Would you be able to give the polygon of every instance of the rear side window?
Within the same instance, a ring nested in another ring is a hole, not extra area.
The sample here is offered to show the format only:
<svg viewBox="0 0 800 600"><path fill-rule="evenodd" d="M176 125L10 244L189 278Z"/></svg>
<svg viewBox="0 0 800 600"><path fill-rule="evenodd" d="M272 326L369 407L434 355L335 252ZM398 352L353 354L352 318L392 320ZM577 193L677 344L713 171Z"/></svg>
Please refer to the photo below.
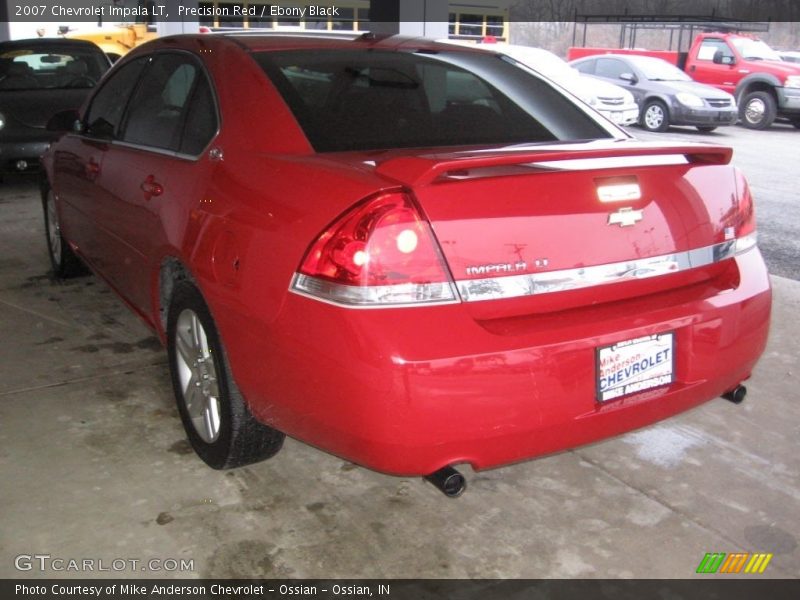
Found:
<svg viewBox="0 0 800 600"><path fill-rule="evenodd" d="M216 133L218 126L217 112L211 85L199 62L188 53L166 52L154 56L131 100L122 127L121 141L140 146L192 155L200 154Z"/></svg>
<svg viewBox="0 0 800 600"><path fill-rule="evenodd" d="M180 54L164 54L156 57L132 99L124 128L123 141L163 149L178 150L183 122L183 114L200 68L187 56Z"/></svg>
<svg viewBox="0 0 800 600"><path fill-rule="evenodd" d="M530 143L611 137L609 132L562 94L524 68L494 54L443 51L437 53L334 50L255 52L254 57L283 96L312 145L317 152L415 147Z"/></svg>
<svg viewBox="0 0 800 600"><path fill-rule="evenodd" d="M189 108L187 113L181 145L179 149L181 153L195 156L202 152L215 134L218 126L215 103L207 78L201 74L198 78Z"/></svg>
<svg viewBox="0 0 800 600"><path fill-rule="evenodd" d="M141 58L123 66L113 73L98 91L92 100L85 118L86 132L89 136L105 139L114 139L116 135L126 106L131 96L142 71L147 62L147 58Z"/></svg>

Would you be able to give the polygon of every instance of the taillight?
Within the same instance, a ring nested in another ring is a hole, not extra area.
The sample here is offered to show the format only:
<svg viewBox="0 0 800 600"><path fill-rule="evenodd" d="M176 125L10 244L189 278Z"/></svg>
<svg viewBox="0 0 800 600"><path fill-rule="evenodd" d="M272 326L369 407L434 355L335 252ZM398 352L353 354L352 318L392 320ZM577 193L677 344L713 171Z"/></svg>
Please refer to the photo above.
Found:
<svg viewBox="0 0 800 600"><path fill-rule="evenodd" d="M726 222L726 238L729 231L731 231L736 240L736 254L741 253L755 246L757 242L755 211L752 195L748 184L743 174L736 168L736 179L737 207Z"/></svg>
<svg viewBox="0 0 800 600"><path fill-rule="evenodd" d="M325 230L309 248L292 282L294 291L320 299L348 306L381 306L454 302L457 298L455 290L430 227L411 198L405 192L384 193L368 199L349 210Z"/></svg>

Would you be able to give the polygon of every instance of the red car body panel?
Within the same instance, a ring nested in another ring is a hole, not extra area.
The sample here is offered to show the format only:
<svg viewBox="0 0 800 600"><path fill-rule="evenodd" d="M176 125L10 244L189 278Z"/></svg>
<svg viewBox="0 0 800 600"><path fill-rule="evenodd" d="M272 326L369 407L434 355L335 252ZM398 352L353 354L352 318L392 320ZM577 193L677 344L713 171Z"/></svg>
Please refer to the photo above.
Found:
<svg viewBox="0 0 800 600"><path fill-rule="evenodd" d="M352 309L293 293L289 286L310 244L345 211L376 192L403 189L410 193L431 225L455 282L478 279L466 269L476 263L543 262L542 272L576 269L693 250L729 241L727 229L742 193L740 177L728 163L731 150L704 146L664 146L614 140L491 153L450 149L315 154L287 105L246 51L275 48L349 48L357 42L207 36L159 39L130 53L121 64L154 49L182 48L203 60L216 88L222 125L211 146L224 152L222 159L210 159L208 149L197 161L95 142L68 133L45 157L45 167L56 193L64 237L164 339L160 269L166 260L178 260L193 277L209 305L227 353L234 378L256 417L286 434L369 468L393 474L424 475L455 462L488 468L580 445L653 423L721 395L747 378L766 344L771 304L770 282L758 248L687 271L547 294L430 306ZM596 347L663 332L675 333L675 382L602 404L596 400ZM630 205L643 211L638 227L608 226L610 207L597 201L597 182L622 177L637 179L643 197ZM535 163L612 158L623 161L615 168L551 170ZM625 166L626 159L657 156L686 156L683 164ZM371 42L381 48L431 44L390 39ZM155 196L140 187L146 180L162 186ZM452 172L468 173L466 179L452 179Z"/></svg>
<svg viewBox="0 0 800 600"><path fill-rule="evenodd" d="M261 327L251 319L238 317L233 307L222 303L217 315L222 328L237 335L228 341L237 381L259 417L298 438L357 463L384 472L403 475L426 474L448 464L467 462L479 470L583 444L649 424L721 395L749 375L766 342L771 304L768 277L760 276L745 287L734 288L738 269L759 268L761 257L755 252L737 259L726 279L622 303L557 313L555 318L524 317L487 323L474 320L462 304L409 311L357 310L331 312L332 307L301 297L290 298L273 324ZM603 406L596 402L594 384L594 347L661 331L677 331L677 382L667 389L650 390Z"/></svg>

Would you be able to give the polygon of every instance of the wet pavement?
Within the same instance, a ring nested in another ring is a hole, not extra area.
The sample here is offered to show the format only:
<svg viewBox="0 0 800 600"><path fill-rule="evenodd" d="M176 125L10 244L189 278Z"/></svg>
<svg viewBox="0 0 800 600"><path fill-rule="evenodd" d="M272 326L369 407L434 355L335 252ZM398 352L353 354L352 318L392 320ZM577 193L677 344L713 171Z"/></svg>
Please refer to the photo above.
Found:
<svg viewBox="0 0 800 600"><path fill-rule="evenodd" d="M769 348L748 385L750 394L742 406L719 400L651 427L581 449L509 467L467 475L470 487L462 498L450 501L421 479L389 477L360 468L293 440L268 462L228 472L213 471L196 458L187 443L175 409L163 350L142 323L96 278L89 276L61 283L50 280L37 187L28 181L11 181L0 187L0 496L0 577L353 577L465 577L478 578L601 577L690 578L707 552L766 552L775 554L763 575L737 577L796 577L800 570L800 495L798 359L800 352L800 283L775 276L774 322ZM46 569L17 570L18 556L35 554L68 560L124 561L124 569L87 573Z"/></svg>

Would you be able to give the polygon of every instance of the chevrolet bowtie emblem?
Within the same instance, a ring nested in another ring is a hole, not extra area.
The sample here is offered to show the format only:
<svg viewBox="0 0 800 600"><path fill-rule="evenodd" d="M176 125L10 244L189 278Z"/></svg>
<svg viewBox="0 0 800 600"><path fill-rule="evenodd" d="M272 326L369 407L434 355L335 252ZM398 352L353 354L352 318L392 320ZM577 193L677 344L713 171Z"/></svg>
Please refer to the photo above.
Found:
<svg viewBox="0 0 800 600"><path fill-rule="evenodd" d="M622 208L616 212L608 215L608 225L612 225L616 224L621 227L632 226L643 218L643 210L635 210L631 208Z"/></svg>

